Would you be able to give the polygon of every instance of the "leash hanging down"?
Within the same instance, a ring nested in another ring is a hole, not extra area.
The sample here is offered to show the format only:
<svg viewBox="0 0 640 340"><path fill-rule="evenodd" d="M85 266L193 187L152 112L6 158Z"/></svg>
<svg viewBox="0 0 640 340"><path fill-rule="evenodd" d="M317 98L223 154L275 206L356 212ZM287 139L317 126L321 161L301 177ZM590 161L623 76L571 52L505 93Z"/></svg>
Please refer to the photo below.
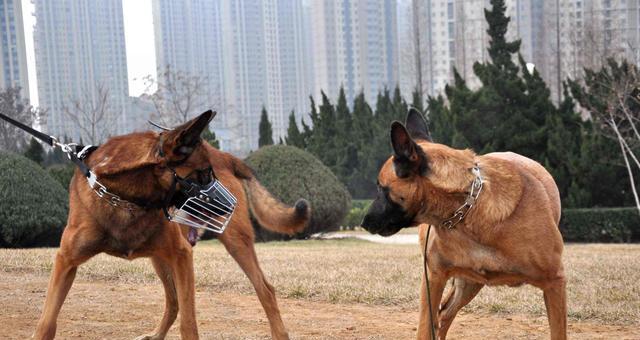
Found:
<svg viewBox="0 0 640 340"><path fill-rule="evenodd" d="M480 166L476 163L472 169L474 175L474 179L472 183L467 197L464 202L451 216L440 223L440 226L450 230L452 229L466 217L469 212L475 205L483 189L484 181L480 170ZM436 340L437 336L435 332L436 328L433 318L433 312L430 293L430 286L428 274L428 252L427 252L430 233L432 225L428 225L427 232L425 238L424 251L423 255L424 275L426 286L426 298L428 302L429 314L429 322L431 330L431 340Z"/></svg>

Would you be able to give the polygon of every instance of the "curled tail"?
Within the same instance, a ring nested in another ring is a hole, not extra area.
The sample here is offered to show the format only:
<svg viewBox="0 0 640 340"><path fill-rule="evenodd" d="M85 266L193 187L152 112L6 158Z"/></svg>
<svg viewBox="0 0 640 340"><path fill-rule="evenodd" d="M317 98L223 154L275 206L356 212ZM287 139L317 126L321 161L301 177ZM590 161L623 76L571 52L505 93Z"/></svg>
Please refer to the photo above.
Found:
<svg viewBox="0 0 640 340"><path fill-rule="evenodd" d="M311 210L307 201L303 199L299 199L292 208L281 202L270 193L254 178L245 179L245 187L252 215L262 227L272 231L291 235L304 230L311 216Z"/></svg>

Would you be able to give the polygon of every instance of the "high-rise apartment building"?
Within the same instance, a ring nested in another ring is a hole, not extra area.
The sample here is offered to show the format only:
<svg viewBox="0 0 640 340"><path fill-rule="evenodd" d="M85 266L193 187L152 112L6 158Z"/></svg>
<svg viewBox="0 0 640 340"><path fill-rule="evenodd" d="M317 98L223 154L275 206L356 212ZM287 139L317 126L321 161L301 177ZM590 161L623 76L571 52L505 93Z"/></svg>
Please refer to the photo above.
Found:
<svg viewBox="0 0 640 340"><path fill-rule="evenodd" d="M306 8L300 0L251 0L179 1L154 0L153 5L157 60L160 67L168 65L189 74L205 77L205 105L219 111L219 115L212 125L220 139L222 148L235 153L244 154L258 147L258 127L262 106L267 109L273 128L273 136L276 141L285 136L290 112L295 111L298 116L307 111L308 96L311 92L308 44L308 26L304 17Z"/></svg>
<svg viewBox="0 0 640 340"><path fill-rule="evenodd" d="M608 57L624 58L640 66L640 0L545 0L544 5L543 29L542 33L544 41L542 47L544 59L536 62L542 74L556 99L562 96L562 89L560 85L567 77L575 79L583 77L583 68L600 68Z"/></svg>
<svg viewBox="0 0 640 340"><path fill-rule="evenodd" d="M411 88L415 88L420 77L424 94L432 95L441 93L446 85L452 81L454 67L470 86L479 86L479 81L473 73L473 63L485 61L489 58L487 50L489 43L489 38L486 32L487 25L484 13L485 8L490 8L490 0L407 0L411 5L405 4L401 12L405 15L404 20L411 20L410 32L401 42L406 48L408 65L403 73L410 78ZM541 26L537 26L540 13L533 10L539 7L540 1L528 0L506 0L507 14L511 19L507 35L508 39L522 39L522 52L527 62L534 54ZM408 81L404 80L404 88L408 87Z"/></svg>
<svg viewBox="0 0 640 340"><path fill-rule="evenodd" d="M0 69L0 88L18 87L22 88L21 95L26 98L29 97L29 85L27 69L24 29L21 1L17 0L0 0L0 34L2 41L0 48L0 61L2 66Z"/></svg>
<svg viewBox="0 0 640 340"><path fill-rule="evenodd" d="M580 78L584 67L597 67L609 56L624 57L639 63L639 0L506 0L507 14L511 19L506 37L511 40L521 39L521 53L526 62L533 64L549 85L554 99L558 99L561 94L560 83L568 77ZM471 87L480 85L473 72L473 63L487 61L489 40L484 10L491 7L489 0L404 0L398 8L399 15L404 15L403 20L411 20L411 25L401 26L407 34L402 36L400 43L409 56L403 58L414 61L411 65L403 62L403 90L414 88L418 82L417 69L421 69L423 93L431 95L441 93L445 85L452 81L454 66Z"/></svg>
<svg viewBox="0 0 640 340"><path fill-rule="evenodd" d="M397 5L395 0L318 0L312 2L311 18L312 28L314 68L314 95L317 99L323 90L331 99L336 100L341 85L344 87L349 104L361 90L370 102L375 102L378 93L386 87L391 89L397 85L399 56L398 52Z"/></svg>
<svg viewBox="0 0 640 340"><path fill-rule="evenodd" d="M120 134L128 131L126 112L128 96L128 84L122 4L121 0L81 1L70 0L34 0L36 21L34 33L34 42L40 107L47 110L47 131L53 135L70 137L77 141L82 137L85 143L98 143L109 135ZM77 100L86 110L78 110L73 107ZM91 115L92 111L105 113L102 118ZM105 109L99 108L106 101Z"/></svg>

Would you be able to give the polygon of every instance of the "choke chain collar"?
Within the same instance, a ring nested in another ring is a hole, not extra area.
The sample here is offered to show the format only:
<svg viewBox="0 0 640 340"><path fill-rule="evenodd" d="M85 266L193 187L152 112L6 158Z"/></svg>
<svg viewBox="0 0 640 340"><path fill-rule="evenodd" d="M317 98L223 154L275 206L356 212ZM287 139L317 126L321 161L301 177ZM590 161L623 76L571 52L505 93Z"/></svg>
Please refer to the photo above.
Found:
<svg viewBox="0 0 640 340"><path fill-rule="evenodd" d="M441 222L441 226L448 229L452 229L464 219L476 203L479 196L482 190L483 186L483 179L481 174L479 165L476 163L472 169L472 171L475 176L470 188L469 193L463 204L454 212L452 216L448 218Z"/></svg>

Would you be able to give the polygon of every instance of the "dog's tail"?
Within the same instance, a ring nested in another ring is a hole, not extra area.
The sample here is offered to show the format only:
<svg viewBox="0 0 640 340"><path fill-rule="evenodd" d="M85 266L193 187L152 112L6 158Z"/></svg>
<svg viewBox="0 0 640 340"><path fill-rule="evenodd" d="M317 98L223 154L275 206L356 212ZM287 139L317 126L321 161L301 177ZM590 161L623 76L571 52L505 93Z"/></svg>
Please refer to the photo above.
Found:
<svg viewBox="0 0 640 340"><path fill-rule="evenodd" d="M250 208L253 216L261 226L271 231L291 235L301 231L306 227L311 215L311 209L308 202L304 199L299 199L293 207L288 206L273 196L259 183L254 176L249 179L245 180L245 190L247 194Z"/></svg>

